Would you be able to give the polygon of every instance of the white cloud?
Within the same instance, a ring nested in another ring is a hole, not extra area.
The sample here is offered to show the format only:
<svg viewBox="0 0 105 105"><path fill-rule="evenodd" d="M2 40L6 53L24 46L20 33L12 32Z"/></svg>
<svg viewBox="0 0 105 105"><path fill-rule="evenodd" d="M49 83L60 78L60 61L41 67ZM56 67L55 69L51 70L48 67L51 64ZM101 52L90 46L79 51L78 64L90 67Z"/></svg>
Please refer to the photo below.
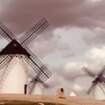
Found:
<svg viewBox="0 0 105 105"><path fill-rule="evenodd" d="M81 62L77 61L78 62L74 61L76 62L71 62L66 64L64 68L64 75L65 75L70 78L77 78L78 76L82 76L83 74L81 70L81 69L84 64L83 63L85 62Z"/></svg>
<svg viewBox="0 0 105 105"><path fill-rule="evenodd" d="M84 91L84 90L83 86L77 85L79 84L74 84L73 86L73 90L77 92L79 92Z"/></svg>
<svg viewBox="0 0 105 105"><path fill-rule="evenodd" d="M86 57L89 59L95 60L99 61L97 60L103 60L104 61L103 57L104 59L105 57L105 46L101 47L103 48L93 48L89 51L86 53Z"/></svg>
<svg viewBox="0 0 105 105"><path fill-rule="evenodd" d="M84 52L87 48L86 44L83 39L82 37L89 32L89 29L87 28L71 27L70 26L66 27L58 28L54 30L54 34L57 40L67 44L69 45L74 55L79 55L79 56L84 53Z"/></svg>
<svg viewBox="0 0 105 105"><path fill-rule="evenodd" d="M87 1L94 2L99 2L103 0L89 0Z"/></svg>
<svg viewBox="0 0 105 105"><path fill-rule="evenodd" d="M68 53L69 51L69 54L71 50L70 47L66 44L64 43L59 41L59 42L55 40L51 39L53 40L47 40L41 39L43 40L40 40L33 44L34 45L31 44L32 51L36 53L36 55L41 56L39 57L44 57L52 53L56 52L60 52L60 54L64 55Z"/></svg>
<svg viewBox="0 0 105 105"><path fill-rule="evenodd" d="M104 46L100 48L93 48L85 54L85 60L87 63L87 68L88 66L91 70L92 68L92 71L96 72L96 73L100 71L105 64L105 46Z"/></svg>
<svg viewBox="0 0 105 105"><path fill-rule="evenodd" d="M82 77L84 73L83 74L82 67L85 66L91 70L92 72L96 73L100 72L103 67L105 64L105 46L101 47L103 48L93 48L87 52L82 56L83 57L79 59L79 61L74 60L76 61L66 63L64 67L63 74L64 76L65 74L65 79L67 77L71 78L75 77L75 79L79 77Z"/></svg>

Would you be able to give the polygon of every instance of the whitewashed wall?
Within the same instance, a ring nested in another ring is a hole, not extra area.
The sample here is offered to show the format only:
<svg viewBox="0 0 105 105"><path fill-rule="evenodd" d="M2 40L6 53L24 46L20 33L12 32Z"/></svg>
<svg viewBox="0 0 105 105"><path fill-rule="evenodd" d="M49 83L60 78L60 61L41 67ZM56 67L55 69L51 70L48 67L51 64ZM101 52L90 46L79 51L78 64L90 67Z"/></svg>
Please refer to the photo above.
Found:
<svg viewBox="0 0 105 105"><path fill-rule="evenodd" d="M14 57L9 66L13 66L11 70L9 72L8 69L10 67L7 67L7 72L5 72L5 74L7 73L9 75L5 75L4 76L4 83L3 81L2 86L0 90L0 93L13 93L11 94L15 93L24 94L24 84L28 83L27 82L27 77L28 79L27 74L27 70L25 68L25 64L20 57ZM14 60L15 62L13 65Z"/></svg>
<svg viewBox="0 0 105 105"><path fill-rule="evenodd" d="M94 99L98 99L98 100L105 100L105 87L101 83L100 86L98 85L95 88L93 92ZM102 89L100 88L101 85ZM102 90L103 89L103 90ZM104 91L104 92L103 92Z"/></svg>

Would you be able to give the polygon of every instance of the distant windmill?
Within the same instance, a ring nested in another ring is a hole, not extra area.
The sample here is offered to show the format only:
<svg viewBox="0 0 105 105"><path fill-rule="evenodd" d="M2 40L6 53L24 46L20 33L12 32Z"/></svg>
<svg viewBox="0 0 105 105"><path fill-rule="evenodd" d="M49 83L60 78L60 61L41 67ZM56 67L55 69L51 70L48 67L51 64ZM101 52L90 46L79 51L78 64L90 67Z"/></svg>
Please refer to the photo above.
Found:
<svg viewBox="0 0 105 105"><path fill-rule="evenodd" d="M37 76L33 78L30 82L28 86L29 86L29 94L31 94L42 95L43 94L43 90L42 92L43 88L48 88L49 86L49 85L45 83L38 78L38 76Z"/></svg>
<svg viewBox="0 0 105 105"><path fill-rule="evenodd" d="M32 76L31 79L32 77L31 82L30 80L28 86L29 90L29 94L31 94L42 95L43 94L42 89L44 88L42 87L47 88L50 86L44 82L39 78L42 74L43 73L39 71L35 77L33 78ZM43 67L40 69L45 69Z"/></svg>
<svg viewBox="0 0 105 105"><path fill-rule="evenodd" d="M27 46L30 42L36 38L41 32L45 30L48 26L49 25L47 20L44 18L43 18L34 26L24 35L18 40L17 40L16 36L14 36L1 22L0 25L0 35L1 35L9 41L9 43L5 48L1 50L0 55L0 70L3 69L4 69L1 76L0 77L0 85L2 88L4 81L5 81L7 77L6 72L9 75L7 72L8 72L8 66L9 66L10 62L12 62L15 56L15 60L16 58L18 62L17 66L18 64L18 67L21 62L22 66L20 68L24 67L23 68L25 69L23 73L20 72L23 70L17 70L17 72L12 72L12 73L10 72L12 76L14 76L14 78L15 78L14 74L18 74L19 75L18 79L19 79L21 83L20 84L21 85L22 83L20 79L20 77L21 79L23 74L24 79L24 85L26 84L25 82L25 78L26 80L27 76L24 76L25 75L27 75L26 61L30 66L33 69L37 75L40 70L41 74L38 78L42 81L44 82L45 81L50 77L52 73L45 67L35 55L31 52ZM5 65L7 68L7 69L5 69ZM18 81L16 81L14 80L14 83ZM13 71L12 68L11 70ZM10 76L11 78L13 77ZM18 84L19 84L19 83L16 83ZM11 87L10 85L9 87ZM11 80L10 78L9 79ZM7 84L6 85L7 87Z"/></svg>
<svg viewBox="0 0 105 105"><path fill-rule="evenodd" d="M93 79L92 84L90 88L88 89L87 94L89 94L93 93L93 97L94 99L105 100L105 79L104 75L105 69L105 65L102 70L97 74L99 75L96 75L96 74L92 72L88 69L85 67L83 67L83 71L89 76L92 78L94 78L94 81Z"/></svg>
<svg viewBox="0 0 105 105"><path fill-rule="evenodd" d="M72 97L76 96L75 92L72 91L72 92L68 95Z"/></svg>

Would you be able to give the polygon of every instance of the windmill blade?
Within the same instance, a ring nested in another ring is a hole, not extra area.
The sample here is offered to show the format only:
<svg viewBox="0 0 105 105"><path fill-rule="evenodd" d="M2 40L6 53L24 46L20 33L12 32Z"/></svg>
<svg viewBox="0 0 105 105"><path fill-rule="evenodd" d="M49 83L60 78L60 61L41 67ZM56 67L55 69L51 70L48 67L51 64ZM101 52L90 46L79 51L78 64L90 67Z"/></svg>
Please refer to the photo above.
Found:
<svg viewBox="0 0 105 105"><path fill-rule="evenodd" d="M28 52L28 54L29 52L31 56L27 58L29 59L28 60L26 59L28 63L33 69L38 75L39 71L41 72L40 78L42 81L46 81L52 74L42 63L28 48L26 48Z"/></svg>
<svg viewBox="0 0 105 105"><path fill-rule="evenodd" d="M35 78L38 80L36 81L32 81L34 82L38 82L42 84L45 88L48 88L50 86L42 80L40 78L42 71L41 73L41 69L38 74L37 74ZM42 67L42 69L43 69L43 68Z"/></svg>
<svg viewBox="0 0 105 105"><path fill-rule="evenodd" d="M0 69L1 67L0 71L2 68L2 66L6 60L7 59L9 58L8 55L2 55L4 56L0 56L0 65L1 66Z"/></svg>
<svg viewBox="0 0 105 105"><path fill-rule="evenodd" d="M40 78L41 72L39 70L37 74L30 82L31 86L29 90L30 95L32 93L34 89L36 84L40 81L39 76Z"/></svg>
<svg viewBox="0 0 105 105"><path fill-rule="evenodd" d="M105 66L104 66L100 73L99 73L97 77L103 76L102 75L105 71Z"/></svg>
<svg viewBox="0 0 105 105"><path fill-rule="evenodd" d="M36 76L30 81L33 82L37 82L44 83L43 80L40 79L41 74L42 74L41 70L39 70L37 74L38 75L34 75Z"/></svg>
<svg viewBox="0 0 105 105"><path fill-rule="evenodd" d="M0 22L0 34L10 42L11 40L16 39L18 39L14 36L16 35L12 35L14 34L10 31L8 29L4 24Z"/></svg>
<svg viewBox="0 0 105 105"><path fill-rule="evenodd" d="M99 78L99 79L101 83L104 82L105 84L105 78L102 74Z"/></svg>
<svg viewBox="0 0 105 105"><path fill-rule="evenodd" d="M30 95L34 90L36 85L38 85L40 87L42 85L46 88L50 87L49 86L43 82L43 81L39 79L40 74L38 75L34 78L31 80L30 84L32 85L29 90Z"/></svg>
<svg viewBox="0 0 105 105"><path fill-rule="evenodd" d="M31 81L32 82L42 82L42 80L40 78L41 74L41 70L39 70L37 74Z"/></svg>
<svg viewBox="0 0 105 105"><path fill-rule="evenodd" d="M39 78L43 81L45 81L53 74L43 65L41 65L43 64L39 62L38 58L33 59L35 58L29 58L30 60L31 65L32 63L37 66L37 70L41 72L41 74Z"/></svg>
<svg viewBox="0 0 105 105"><path fill-rule="evenodd" d="M47 72L46 68L45 70L40 68L40 66L30 58L27 59L29 60L25 59L26 61L35 72L37 74L38 74L40 70L41 74L39 78L43 81L46 81L51 75L51 73L49 70L47 74L46 70ZM45 67L44 65L43 69ZM50 76L49 73L49 71L50 72Z"/></svg>
<svg viewBox="0 0 105 105"><path fill-rule="evenodd" d="M44 18L42 18L38 23L29 30L26 34L21 37L19 41L20 41L20 43L24 46L26 46L33 40L43 31L47 28L49 24L47 20Z"/></svg>
<svg viewBox="0 0 105 105"><path fill-rule="evenodd" d="M49 88L49 85L47 83L41 82L42 84L45 88Z"/></svg>
<svg viewBox="0 0 105 105"><path fill-rule="evenodd" d="M91 90L95 90L94 89L97 84L97 82L93 82L90 88L88 89L87 94L89 94L93 91Z"/></svg>
<svg viewBox="0 0 105 105"><path fill-rule="evenodd" d="M36 84L34 81L32 85L29 89L29 94L31 94L32 93L34 88Z"/></svg>
<svg viewBox="0 0 105 105"><path fill-rule="evenodd" d="M8 55L4 55L0 56L0 62L2 62L7 56Z"/></svg>
<svg viewBox="0 0 105 105"><path fill-rule="evenodd" d="M39 69L36 64L35 62L35 64L26 56L24 60L25 60L28 65L34 70L36 75L39 73Z"/></svg>
<svg viewBox="0 0 105 105"><path fill-rule="evenodd" d="M7 55L0 63L0 70L7 64L8 64L13 57L14 56L11 56Z"/></svg>
<svg viewBox="0 0 105 105"><path fill-rule="evenodd" d="M82 70L88 75L93 78L97 77L96 76L95 74L85 67L83 67Z"/></svg>

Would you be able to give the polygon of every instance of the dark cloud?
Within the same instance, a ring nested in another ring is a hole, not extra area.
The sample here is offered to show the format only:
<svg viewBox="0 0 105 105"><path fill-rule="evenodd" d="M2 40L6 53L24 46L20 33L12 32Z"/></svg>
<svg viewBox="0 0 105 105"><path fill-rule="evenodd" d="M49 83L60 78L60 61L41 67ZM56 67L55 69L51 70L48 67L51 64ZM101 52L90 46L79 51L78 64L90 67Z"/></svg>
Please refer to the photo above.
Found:
<svg viewBox="0 0 105 105"><path fill-rule="evenodd" d="M105 35L103 34L98 35L93 37L85 37L84 39L87 44L90 45L103 44L105 44Z"/></svg>
<svg viewBox="0 0 105 105"><path fill-rule="evenodd" d="M86 2L86 0L80 0L76 1L72 0L55 0L51 1L47 0L21 0L15 0L3 1L1 0L1 11L0 15L1 21L3 21L15 34L20 33L27 30L28 29L37 22L40 18L45 17L47 18L51 26L52 27L54 28L55 27L68 25L83 26L92 26L101 25L103 24L99 24L104 21L105 17L104 6L105 3L104 2L100 3L97 5L93 5Z"/></svg>
<svg viewBox="0 0 105 105"><path fill-rule="evenodd" d="M90 32L86 32L88 33L84 35L83 38L85 42L89 45L95 45L93 46L97 45L101 45L105 44L105 32L104 28L94 28L96 29L91 29Z"/></svg>
<svg viewBox="0 0 105 105"><path fill-rule="evenodd" d="M99 34L101 35L97 35L92 37L85 37L84 39L87 44L90 45L95 44L93 45L98 44L103 44L101 45L105 44L105 34Z"/></svg>

